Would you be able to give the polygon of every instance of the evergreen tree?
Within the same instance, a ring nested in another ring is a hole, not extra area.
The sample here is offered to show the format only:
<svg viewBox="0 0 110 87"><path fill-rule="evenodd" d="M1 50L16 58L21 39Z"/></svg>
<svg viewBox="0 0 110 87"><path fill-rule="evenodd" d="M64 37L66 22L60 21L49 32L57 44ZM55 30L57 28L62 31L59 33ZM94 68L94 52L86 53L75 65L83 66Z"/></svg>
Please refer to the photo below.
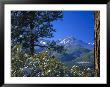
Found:
<svg viewBox="0 0 110 87"><path fill-rule="evenodd" d="M49 47L47 46L43 46L39 44L39 39L44 38L52 38L53 36L53 32L55 32L55 29L53 27L52 22L59 19L63 18L63 14L62 11L11 11L11 33L12 49L16 44L20 44L21 45L23 50L25 50L25 52L30 52L31 55L33 55L35 51L34 52L34 48L35 46L42 47ZM55 44L53 48L56 50L55 47L59 48L61 51L62 46L57 46L59 45L55 46Z"/></svg>

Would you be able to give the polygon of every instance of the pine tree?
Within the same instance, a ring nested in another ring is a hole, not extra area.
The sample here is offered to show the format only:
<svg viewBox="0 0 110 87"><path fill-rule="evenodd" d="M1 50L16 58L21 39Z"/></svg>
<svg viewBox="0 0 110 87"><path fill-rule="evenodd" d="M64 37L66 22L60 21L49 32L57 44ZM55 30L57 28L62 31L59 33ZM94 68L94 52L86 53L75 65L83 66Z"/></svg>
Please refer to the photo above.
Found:
<svg viewBox="0 0 110 87"><path fill-rule="evenodd" d="M63 14L62 11L11 11L11 33L12 49L16 44L20 44L21 45L23 50L26 52L30 52L31 55L33 55L35 51L34 52L34 48L35 46L44 47L48 47L46 46L41 46L39 43L39 39L44 38L52 38L53 36L53 32L55 32L55 29L53 27L52 22L56 20L61 19L63 18ZM59 46L60 48L61 50L61 46Z"/></svg>

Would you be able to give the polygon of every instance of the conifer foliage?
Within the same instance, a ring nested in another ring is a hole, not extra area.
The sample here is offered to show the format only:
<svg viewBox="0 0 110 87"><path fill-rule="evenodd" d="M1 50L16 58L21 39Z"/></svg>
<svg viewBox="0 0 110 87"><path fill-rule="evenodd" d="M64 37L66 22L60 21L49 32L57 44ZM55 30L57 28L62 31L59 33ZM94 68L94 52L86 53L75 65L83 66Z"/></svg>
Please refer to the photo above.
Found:
<svg viewBox="0 0 110 87"><path fill-rule="evenodd" d="M32 55L33 55L35 51L34 47L36 46L41 47L48 47L46 46L41 46L39 43L39 39L44 38L49 38L53 37L53 32L55 32L55 29L53 27L52 22L59 19L63 18L63 13L60 11L12 11L11 14L11 35L12 43L12 47L16 45L14 44L19 44L21 45L23 50L30 53Z"/></svg>

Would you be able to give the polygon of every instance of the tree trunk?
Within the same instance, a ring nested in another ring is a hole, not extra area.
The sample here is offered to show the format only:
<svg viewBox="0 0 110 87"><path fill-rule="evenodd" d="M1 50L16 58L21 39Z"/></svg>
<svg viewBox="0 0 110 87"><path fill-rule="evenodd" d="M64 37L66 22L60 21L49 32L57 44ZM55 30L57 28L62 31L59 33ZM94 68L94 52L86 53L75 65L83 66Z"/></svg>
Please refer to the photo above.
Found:
<svg viewBox="0 0 110 87"><path fill-rule="evenodd" d="M30 40L30 50L31 56L34 56L34 35L32 31L33 29L32 25L30 24L31 33Z"/></svg>
<svg viewBox="0 0 110 87"><path fill-rule="evenodd" d="M94 73L95 71L94 75L95 77L99 77L100 75L100 11L95 11L94 14L94 35L95 33L94 42L94 67L95 65L94 69Z"/></svg>
<svg viewBox="0 0 110 87"><path fill-rule="evenodd" d="M33 35L31 35L31 39L30 43L31 43L30 47L30 51L32 56L34 55L34 42Z"/></svg>

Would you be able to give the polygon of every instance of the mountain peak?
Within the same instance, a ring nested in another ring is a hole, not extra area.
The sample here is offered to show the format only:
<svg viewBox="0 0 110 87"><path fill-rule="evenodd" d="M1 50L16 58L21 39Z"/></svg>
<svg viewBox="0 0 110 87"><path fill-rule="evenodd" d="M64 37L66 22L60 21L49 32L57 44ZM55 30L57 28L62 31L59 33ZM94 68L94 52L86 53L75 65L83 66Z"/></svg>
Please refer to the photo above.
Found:
<svg viewBox="0 0 110 87"><path fill-rule="evenodd" d="M66 47L72 47L70 46L75 47L76 47L76 46L89 49L93 49L93 44L89 43L85 43L85 42L81 40L77 40L74 36L70 35L72 36L67 36L64 38L59 40L59 44L64 45Z"/></svg>
<svg viewBox="0 0 110 87"><path fill-rule="evenodd" d="M68 36L64 38L59 40L61 44L69 44L74 42L74 40L77 40L72 36Z"/></svg>

